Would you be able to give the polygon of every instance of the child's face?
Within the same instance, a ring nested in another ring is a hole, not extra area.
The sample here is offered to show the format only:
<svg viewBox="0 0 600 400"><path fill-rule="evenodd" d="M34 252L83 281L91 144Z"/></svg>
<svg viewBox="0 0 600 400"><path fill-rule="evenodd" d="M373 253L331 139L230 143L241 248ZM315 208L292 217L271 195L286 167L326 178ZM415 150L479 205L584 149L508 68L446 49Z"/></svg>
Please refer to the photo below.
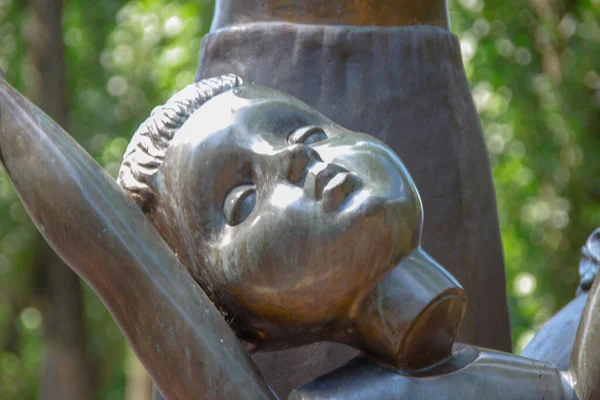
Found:
<svg viewBox="0 0 600 400"><path fill-rule="evenodd" d="M172 141L154 185L158 193L156 207L151 219L203 287L232 313L229 318L243 318L255 337L276 342L282 336L309 331L316 336L353 312L353 307L380 279L419 244L422 225L422 210L418 193L407 171L397 156L385 145L370 136L346 130L294 98L260 86L248 85L215 97L205 104L188 120Z"/></svg>

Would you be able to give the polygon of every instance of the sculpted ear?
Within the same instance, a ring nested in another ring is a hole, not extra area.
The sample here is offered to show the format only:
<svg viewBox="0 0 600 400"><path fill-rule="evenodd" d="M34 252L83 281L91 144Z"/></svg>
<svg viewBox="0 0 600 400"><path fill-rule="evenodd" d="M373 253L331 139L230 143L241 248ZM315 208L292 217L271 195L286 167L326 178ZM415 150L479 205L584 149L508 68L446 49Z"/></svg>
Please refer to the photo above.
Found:
<svg viewBox="0 0 600 400"><path fill-rule="evenodd" d="M233 74L206 79L189 85L168 99L166 103L155 108L147 119L141 124L132 137L131 141L126 150L118 176L117 182L139 206L145 213L149 213L155 205L155 195L154 186L157 174L166 156L167 151L173 138L190 116L206 102L219 94L226 92L236 87L244 85L244 81L239 77Z"/></svg>
<svg viewBox="0 0 600 400"><path fill-rule="evenodd" d="M136 178L136 171L132 169L129 163L124 162L122 166L117 179L117 183L127 194L130 198L134 200L141 210L146 214L150 213L155 206L155 201L156 197L153 189L148 184L141 181L139 176Z"/></svg>

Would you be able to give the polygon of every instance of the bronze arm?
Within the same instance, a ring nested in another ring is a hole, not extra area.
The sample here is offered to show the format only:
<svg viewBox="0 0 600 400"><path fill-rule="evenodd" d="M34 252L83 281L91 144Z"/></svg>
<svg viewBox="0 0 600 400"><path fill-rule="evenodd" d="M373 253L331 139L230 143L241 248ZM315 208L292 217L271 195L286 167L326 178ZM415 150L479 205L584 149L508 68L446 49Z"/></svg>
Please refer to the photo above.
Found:
<svg viewBox="0 0 600 400"><path fill-rule="evenodd" d="M562 400L594 400L600 398L600 309L600 282L595 278L598 268L598 246L600 230L596 230L589 238L583 249L580 270L582 281L580 289L583 293L551 319L536 336L520 357L467 346L460 344L455 345L452 357L443 362L416 372L399 371L372 360L364 358L358 358L339 369L323 376L293 392L290 398L295 400L332 399L380 399L403 395L407 398L434 399L442 397L452 399L479 399L484 392L487 398L502 399L527 399L538 398Z"/></svg>
<svg viewBox="0 0 600 400"><path fill-rule="evenodd" d="M170 399L276 399L259 372L220 314L138 208L116 185L112 179L76 142L53 121L2 79L0 79L0 160L29 214L44 237L63 260L93 288L110 311L136 353L163 394Z"/></svg>
<svg viewBox="0 0 600 400"><path fill-rule="evenodd" d="M588 299L579 324L571 357L569 369L571 379L574 390L581 400L594 399L600 398L600 279L595 279L589 294Z"/></svg>

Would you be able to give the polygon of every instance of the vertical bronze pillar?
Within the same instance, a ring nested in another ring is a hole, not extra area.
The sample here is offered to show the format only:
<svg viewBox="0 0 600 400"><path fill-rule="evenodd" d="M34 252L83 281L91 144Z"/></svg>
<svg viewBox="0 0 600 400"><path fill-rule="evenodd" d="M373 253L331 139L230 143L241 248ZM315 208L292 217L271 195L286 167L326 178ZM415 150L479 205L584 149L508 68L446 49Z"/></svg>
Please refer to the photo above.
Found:
<svg viewBox="0 0 600 400"><path fill-rule="evenodd" d="M197 79L228 73L235 73L250 81L281 90L299 98L343 126L374 135L392 147L403 159L421 192L425 213L423 247L453 273L465 288L469 299L469 304L459 341L511 352L511 344L505 285L504 265L494 189L480 122L475 109L461 59L459 41L448 29L446 0L346 0L218 0L212 28L202 43ZM290 389L352 357L354 352L335 344L318 344L300 349L254 356L266 379L285 396Z"/></svg>

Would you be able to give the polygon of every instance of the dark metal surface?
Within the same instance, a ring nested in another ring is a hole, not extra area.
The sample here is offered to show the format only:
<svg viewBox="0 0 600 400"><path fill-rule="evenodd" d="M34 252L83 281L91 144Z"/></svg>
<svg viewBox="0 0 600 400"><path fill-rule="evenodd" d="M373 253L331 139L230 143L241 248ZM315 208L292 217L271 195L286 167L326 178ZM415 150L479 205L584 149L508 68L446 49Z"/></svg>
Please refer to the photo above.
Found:
<svg viewBox="0 0 600 400"><path fill-rule="evenodd" d="M588 293L583 293L569 303L547 322L541 328L523 350L520 354L525 357L542 360L554 363L561 370L567 370L568 368L575 339L579 323L588 298Z"/></svg>
<svg viewBox="0 0 600 400"><path fill-rule="evenodd" d="M582 252L579 266L580 284L578 289L578 293L587 292L591 289L593 283L597 276L600 269L600 228L598 228L590 235L582 249Z"/></svg>
<svg viewBox="0 0 600 400"><path fill-rule="evenodd" d="M419 372L407 373L386 368L369 359L361 357L293 392L290 396L289 400L401 400L405 399L426 400L558 400L574 400L575 398L569 384L552 364L493 351L462 345L456 345L453 359Z"/></svg>
<svg viewBox="0 0 600 400"><path fill-rule="evenodd" d="M307 25L280 23L254 23L213 32L204 38L197 78L203 78L233 72L251 81L278 89L297 97L333 120L350 129L371 134L383 141L402 158L419 188L426 212L423 235L423 248L450 271L465 288L470 303L459 335L460 341L511 352L510 334L506 298L503 256L498 225L495 196L485 144L462 64L458 39L446 30L423 26L419 27L387 28ZM284 393L306 381L306 371L314 371L315 376L339 365L340 357L328 363L307 351L304 355L294 352L287 356L278 352L261 355L258 365L279 392ZM348 360L357 354L332 344L325 346L337 355L346 352ZM274 371L285 371L287 378Z"/></svg>
<svg viewBox="0 0 600 400"><path fill-rule="evenodd" d="M345 25L362 26L388 26L429 25L449 28L449 21L446 0L347 0L343 1L327 0L217 0L211 31L234 25L255 22L278 21L312 24Z"/></svg>
<svg viewBox="0 0 600 400"><path fill-rule="evenodd" d="M91 157L55 123L0 78L0 160L34 222L44 237L65 262L90 284L108 308L154 381L169 399L211 398L218 399L275 399L258 371L222 317L137 207Z"/></svg>
<svg viewBox="0 0 600 400"><path fill-rule="evenodd" d="M575 392L581 400L595 400L600 398L600 279L595 279L593 284L590 290L588 299L581 318L572 352L569 369ZM596 230L591 238L594 242L598 239Z"/></svg>
<svg viewBox="0 0 600 400"><path fill-rule="evenodd" d="M585 292L589 287L589 295L583 311L572 351L569 370L575 391L581 400L594 400L600 398L600 281L597 277L600 257L600 228L591 234L582 250L582 256L579 270L581 277L580 289Z"/></svg>

